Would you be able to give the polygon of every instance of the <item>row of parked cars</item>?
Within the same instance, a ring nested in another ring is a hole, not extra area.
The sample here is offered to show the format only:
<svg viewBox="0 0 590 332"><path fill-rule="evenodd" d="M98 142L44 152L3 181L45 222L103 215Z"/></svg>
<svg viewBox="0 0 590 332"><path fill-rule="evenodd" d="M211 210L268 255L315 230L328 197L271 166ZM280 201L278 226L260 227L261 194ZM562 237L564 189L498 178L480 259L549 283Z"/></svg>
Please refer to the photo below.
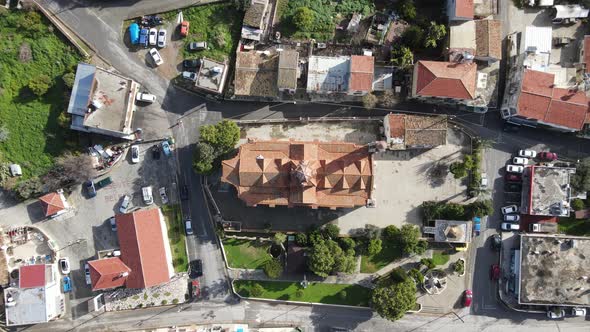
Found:
<svg viewBox="0 0 590 332"><path fill-rule="evenodd" d="M558 158L557 154L552 152L545 151L538 153L532 150L519 150L518 155L512 159L512 164L507 165L506 168L507 172L512 173L524 173L524 167L530 163L530 161L535 159L541 162L549 162L557 160Z"/></svg>

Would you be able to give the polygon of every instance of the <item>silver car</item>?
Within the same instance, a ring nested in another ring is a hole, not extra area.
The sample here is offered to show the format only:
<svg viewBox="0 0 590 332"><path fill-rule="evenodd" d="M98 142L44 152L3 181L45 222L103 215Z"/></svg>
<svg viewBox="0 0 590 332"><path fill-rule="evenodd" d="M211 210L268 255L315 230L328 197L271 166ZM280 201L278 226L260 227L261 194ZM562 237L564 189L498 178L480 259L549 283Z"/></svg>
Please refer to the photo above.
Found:
<svg viewBox="0 0 590 332"><path fill-rule="evenodd" d="M130 203L130 199L131 199L129 195L125 195L121 203L119 211L121 213L126 213L126 212L128 208Z"/></svg>

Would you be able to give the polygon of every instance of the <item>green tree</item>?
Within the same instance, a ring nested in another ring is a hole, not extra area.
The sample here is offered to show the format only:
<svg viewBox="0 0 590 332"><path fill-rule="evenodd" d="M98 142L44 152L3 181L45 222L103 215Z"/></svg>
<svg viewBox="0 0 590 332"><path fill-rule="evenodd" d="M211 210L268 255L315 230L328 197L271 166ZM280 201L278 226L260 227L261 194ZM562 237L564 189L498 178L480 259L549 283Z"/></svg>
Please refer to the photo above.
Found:
<svg viewBox="0 0 590 332"><path fill-rule="evenodd" d="M364 107L367 109L372 109L376 107L379 100L378 99L373 93L369 93L365 95L362 98L363 107Z"/></svg>
<svg viewBox="0 0 590 332"><path fill-rule="evenodd" d="M389 277L392 281L397 282L402 282L408 279L408 275L406 271L402 268L400 267L396 267L398 268L393 269L390 274Z"/></svg>
<svg viewBox="0 0 590 332"><path fill-rule="evenodd" d="M327 237L334 240L338 238L340 231L339 227L337 225L333 224L327 224L323 227L322 232L326 237Z"/></svg>
<svg viewBox="0 0 590 332"><path fill-rule="evenodd" d="M391 61L393 65L401 67L407 67L413 65L413 54L411 50L406 46L396 43L393 47L391 53Z"/></svg>
<svg viewBox="0 0 590 332"><path fill-rule="evenodd" d="M70 73L66 73L62 76L62 80L63 80L65 85L70 89L72 89L73 86L75 81L75 73L69 72Z"/></svg>
<svg viewBox="0 0 590 332"><path fill-rule="evenodd" d="M240 130L235 122L228 120L224 120L214 125L205 125L200 128L200 141L210 144L211 146L215 148L216 157L220 156L233 150L238 142L240 137Z"/></svg>
<svg viewBox="0 0 590 332"><path fill-rule="evenodd" d="M424 276L418 269L414 268L409 271L408 272L408 276L414 279L414 280L418 285L423 283L424 281Z"/></svg>
<svg viewBox="0 0 590 332"><path fill-rule="evenodd" d="M420 230L417 226L409 224L404 224L400 230L400 242L403 253L408 254L416 253L421 234Z"/></svg>
<svg viewBox="0 0 590 332"><path fill-rule="evenodd" d="M345 251L338 247L336 243L332 241L336 245L335 249L334 262L335 262L334 267L334 272L350 273L354 272L355 267L356 265L356 261L354 255L354 250L350 249L350 250Z"/></svg>
<svg viewBox="0 0 590 332"><path fill-rule="evenodd" d="M452 162L449 167L449 171L453 174L455 179L459 179L463 178L467 176L467 170L464 163L462 162Z"/></svg>
<svg viewBox="0 0 590 332"><path fill-rule="evenodd" d="M582 210L585 208L585 204L584 201L578 198L574 198L571 203L571 207L576 211Z"/></svg>
<svg viewBox="0 0 590 332"><path fill-rule="evenodd" d="M419 240L415 249L415 253L418 255L420 255L424 253L428 248L428 242L425 240Z"/></svg>
<svg viewBox="0 0 590 332"><path fill-rule="evenodd" d="M258 297L262 295L264 293L264 289L260 284L256 283L250 288L250 296L254 297Z"/></svg>
<svg viewBox="0 0 590 332"><path fill-rule="evenodd" d="M28 86L29 88L35 95L40 96L44 95L49 89L51 86L52 81L50 77L46 75L40 75L35 77L29 82Z"/></svg>
<svg viewBox="0 0 590 332"><path fill-rule="evenodd" d="M400 319L409 310L413 309L416 303L416 286L414 282L408 279L407 280L397 283L379 285L373 292L372 297L372 308L382 317L392 321Z"/></svg>
<svg viewBox="0 0 590 332"><path fill-rule="evenodd" d="M271 259L264 263L263 268L264 273L270 278L275 279L279 278L282 275L283 271L283 266L280 261L279 259Z"/></svg>
<svg viewBox="0 0 590 332"><path fill-rule="evenodd" d="M299 7L295 12L293 17L293 21L299 30L304 31L313 31L313 24L315 20L315 13L310 9L306 7Z"/></svg>
<svg viewBox="0 0 590 332"><path fill-rule="evenodd" d="M374 240L370 240L368 246L368 251L369 255L376 255L380 253L382 249L382 240L380 239L372 239Z"/></svg>
<svg viewBox="0 0 590 332"><path fill-rule="evenodd" d="M348 237L343 237L339 239L340 245L341 246L343 250L347 250L352 249L354 250L356 246L356 242L352 238Z"/></svg>
<svg viewBox="0 0 590 332"><path fill-rule="evenodd" d="M391 242L393 242L398 241L400 232L399 228L394 225L388 225L383 231L383 237L386 241Z"/></svg>
<svg viewBox="0 0 590 332"><path fill-rule="evenodd" d="M422 258L420 261L420 263L427 267L428 269L432 269L436 267L436 265L433 260L432 258Z"/></svg>
<svg viewBox="0 0 590 332"><path fill-rule="evenodd" d="M469 204L465 208L465 213L466 217L470 219L477 216L481 217L485 216L492 215L494 210L493 207L493 202L488 199L486 200L479 200Z"/></svg>
<svg viewBox="0 0 590 332"><path fill-rule="evenodd" d="M396 9L402 19L403 19L410 22L414 20L416 18L417 14L416 8L413 0L401 0L397 2L397 4Z"/></svg>
<svg viewBox="0 0 590 332"><path fill-rule="evenodd" d="M277 233L275 233L272 240L274 244L282 246L286 241L287 237L287 235L283 233L279 232Z"/></svg>
<svg viewBox="0 0 590 332"><path fill-rule="evenodd" d="M42 193L43 187L43 183L37 178L31 178L26 180L22 181L16 186L15 191L18 196L23 200L38 196Z"/></svg>
<svg viewBox="0 0 590 332"><path fill-rule="evenodd" d="M204 142L200 142L196 144L195 149L193 156L193 167L195 171L200 174L210 174L213 169L213 164L216 157L215 149L209 144Z"/></svg>
<svg viewBox="0 0 590 332"><path fill-rule="evenodd" d="M314 244L309 253L308 266L310 270L319 276L323 277L327 277L333 270L335 263L334 254L331 250L326 241L322 240Z"/></svg>
<svg viewBox="0 0 590 332"><path fill-rule="evenodd" d="M402 43L407 46L412 50L417 50L422 48L424 37L424 30L417 26L413 25L407 28L404 32L402 36Z"/></svg>
<svg viewBox="0 0 590 332"><path fill-rule="evenodd" d="M455 272L459 274L463 274L464 270L464 261L462 260L458 260L453 264L453 268Z"/></svg>
<svg viewBox="0 0 590 332"><path fill-rule="evenodd" d="M570 177L570 182L572 187L576 192L580 193L590 191L590 158L586 158L576 164L576 173Z"/></svg>
<svg viewBox="0 0 590 332"><path fill-rule="evenodd" d="M297 233L295 236L295 242L300 246L306 246L308 245L307 236L305 233Z"/></svg>
<svg viewBox="0 0 590 332"><path fill-rule="evenodd" d="M432 47L433 48L437 47L437 43L446 36L447 31L445 25L441 24L436 24L436 22L432 21L431 20L425 40L424 46L428 48L428 47Z"/></svg>

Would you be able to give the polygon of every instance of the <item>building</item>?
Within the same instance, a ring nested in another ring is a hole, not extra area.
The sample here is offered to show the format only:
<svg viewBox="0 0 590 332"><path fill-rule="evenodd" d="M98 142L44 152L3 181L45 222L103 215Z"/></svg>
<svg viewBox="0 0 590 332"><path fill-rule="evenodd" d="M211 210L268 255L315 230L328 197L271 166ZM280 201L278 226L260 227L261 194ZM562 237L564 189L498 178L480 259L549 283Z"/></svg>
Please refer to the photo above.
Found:
<svg viewBox="0 0 590 332"><path fill-rule="evenodd" d="M404 114L390 114L386 115L383 122L384 128L384 133L388 149L393 150L420 149L427 149L446 144L447 140L447 120L446 116L420 116Z"/></svg>
<svg viewBox="0 0 590 332"><path fill-rule="evenodd" d="M263 39L266 28L267 19L266 15L268 7L268 0L252 0L246 11L244 15L242 30L241 35L242 38L259 42Z"/></svg>
<svg viewBox="0 0 590 332"><path fill-rule="evenodd" d="M429 99L433 98L440 99L453 100L457 102L464 102L472 100L476 97L476 88L477 66L472 63L460 63L429 61L419 61L414 65L412 88L412 98Z"/></svg>
<svg viewBox="0 0 590 332"><path fill-rule="evenodd" d="M331 57L325 56L310 56L308 62L307 85L307 92L309 93L322 94L345 93L349 90L350 67L350 57L346 56Z"/></svg>
<svg viewBox="0 0 590 332"><path fill-rule="evenodd" d="M374 58L371 56L364 56L354 55L350 57L350 82L348 92L351 95L364 95L372 91L374 75Z"/></svg>
<svg viewBox="0 0 590 332"><path fill-rule="evenodd" d="M545 27L527 26L525 29L524 47L524 51L527 52L539 54L545 54L548 60L551 54L552 42L552 27ZM540 68L532 68L538 70Z"/></svg>
<svg viewBox="0 0 590 332"><path fill-rule="evenodd" d="M575 169L546 166L531 166L526 168L526 174L525 181L523 181L521 213L536 216L553 216L568 217L571 197L570 176L575 173Z"/></svg>
<svg viewBox="0 0 590 332"><path fill-rule="evenodd" d="M205 58L201 58L201 66L199 69L195 83L196 87L212 93L218 94L222 93L225 83L227 75L228 66L224 63Z"/></svg>
<svg viewBox="0 0 590 332"><path fill-rule="evenodd" d="M298 67L299 63L299 53L294 50L284 50L280 52L279 59L277 85L279 92L286 92L292 94L296 92L299 73Z"/></svg>
<svg viewBox="0 0 590 332"><path fill-rule="evenodd" d="M278 53L251 51L246 52L237 52L236 61L236 70L234 82L234 94L237 96L242 96L259 97L276 98L278 95L277 83L278 79L279 55Z"/></svg>
<svg viewBox="0 0 590 332"><path fill-rule="evenodd" d="M67 111L72 117L71 129L85 132L101 134L130 140L135 139L135 130L132 126L132 120L135 109L135 97L141 86L131 79L93 65L79 62L77 69L74 83Z"/></svg>
<svg viewBox="0 0 590 332"><path fill-rule="evenodd" d="M116 215L117 234L120 246L121 256L89 261L92 290L109 289L124 286L128 288L147 288L167 283L174 274L167 230L163 215L158 208L144 210L140 210L130 213Z"/></svg>
<svg viewBox="0 0 590 332"><path fill-rule="evenodd" d="M474 17L474 0L447 0L447 9L446 11L450 22L451 21L461 21L472 20Z"/></svg>
<svg viewBox="0 0 590 332"><path fill-rule="evenodd" d="M501 46L502 38L502 32L501 21L487 19L483 20L476 20L451 23L450 29L449 54L456 53L463 53L465 58L473 56L475 60L488 61L497 61L502 59L502 50Z"/></svg>
<svg viewBox="0 0 590 332"><path fill-rule="evenodd" d="M433 235L433 241L442 243L467 244L472 241L473 227L473 223L469 221L436 220L435 221L435 226L423 226L423 233Z"/></svg>
<svg viewBox="0 0 590 332"><path fill-rule="evenodd" d="M64 312L64 300L60 288L60 279L55 265L51 264L38 264L36 265L27 265L19 267L19 276L18 287L11 287L4 290L4 296L6 323L7 326L29 325L48 322L61 316Z"/></svg>
<svg viewBox="0 0 590 332"><path fill-rule="evenodd" d="M514 252L514 272L513 277L516 282L515 292L518 298L518 303L522 305L555 306L577 306L586 307L590 306L590 293L587 289L590 272L590 264L586 261L590 255L590 238L565 235L520 234L520 248Z"/></svg>
<svg viewBox="0 0 590 332"><path fill-rule="evenodd" d="M587 77L589 73L590 75L590 35L585 35L583 41L582 41L580 46L579 63L583 66L584 72Z"/></svg>
<svg viewBox="0 0 590 332"><path fill-rule="evenodd" d="M62 214L66 212L70 205L67 202L62 190L57 191L59 192L53 192L45 195L39 198L39 200L42 206L45 217L54 217Z"/></svg>
<svg viewBox="0 0 590 332"><path fill-rule="evenodd" d="M237 191L238 197L249 206L266 205L273 207L280 205L291 207L302 206L314 208L327 207L332 209L341 208L349 208L370 204L373 182L373 172L372 157L368 147L350 143L338 142L327 143L321 142L277 141L250 141L240 147L237 157L222 162L222 181L233 185Z"/></svg>

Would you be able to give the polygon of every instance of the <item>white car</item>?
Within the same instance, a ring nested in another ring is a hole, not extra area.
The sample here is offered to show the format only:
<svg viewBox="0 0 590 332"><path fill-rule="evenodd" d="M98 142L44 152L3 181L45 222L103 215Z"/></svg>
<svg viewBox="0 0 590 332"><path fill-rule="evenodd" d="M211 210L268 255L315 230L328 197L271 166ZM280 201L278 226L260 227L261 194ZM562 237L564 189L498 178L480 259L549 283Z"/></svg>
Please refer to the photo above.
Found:
<svg viewBox="0 0 590 332"><path fill-rule="evenodd" d="M156 96L151 94L145 93L138 93L136 96L136 101L143 102L147 102L152 103L156 101Z"/></svg>
<svg viewBox="0 0 590 332"><path fill-rule="evenodd" d="M87 285L89 285L91 284L91 280L89 267L88 263L85 263L84 267L85 275L85 280Z"/></svg>
<svg viewBox="0 0 590 332"><path fill-rule="evenodd" d="M516 222L520 221L520 216L517 214L506 214L508 215L504 215L504 221L511 222Z"/></svg>
<svg viewBox="0 0 590 332"><path fill-rule="evenodd" d="M197 79L197 73L193 72L183 71L182 73L182 77L185 79L193 81L196 81Z"/></svg>
<svg viewBox="0 0 590 332"><path fill-rule="evenodd" d="M70 273L70 263L68 258L66 257L59 259L58 264L62 274L66 275Z"/></svg>
<svg viewBox="0 0 590 332"><path fill-rule="evenodd" d="M507 172L516 173L523 173L524 169L524 166L520 165L515 165L509 164L511 165L507 165L506 168Z"/></svg>
<svg viewBox="0 0 590 332"><path fill-rule="evenodd" d="M510 205L508 206L502 207L501 210L504 215L513 213L517 213L519 208L518 207L517 205Z"/></svg>
<svg viewBox="0 0 590 332"><path fill-rule="evenodd" d="M515 224L506 222L501 224L501 229L504 231L517 231L520 229L520 225L519 224Z"/></svg>
<svg viewBox="0 0 590 332"><path fill-rule="evenodd" d="M152 188L151 186L147 186L142 188L142 192L143 200L146 205L150 205L153 204Z"/></svg>
<svg viewBox="0 0 590 332"><path fill-rule="evenodd" d="M185 222L185 226L186 232L187 235L191 235L193 234L192 223L191 224L191 219L187 219Z"/></svg>
<svg viewBox="0 0 590 332"><path fill-rule="evenodd" d="M518 157L514 157L513 160L513 164L520 165L527 165L529 161L529 159L528 158Z"/></svg>
<svg viewBox="0 0 590 332"><path fill-rule="evenodd" d="M169 201L166 193L166 189L165 187L161 187L160 189L159 187L159 192L161 199L163 205L168 204L168 200Z"/></svg>
<svg viewBox="0 0 590 332"><path fill-rule="evenodd" d="M486 188L488 185L488 180L487 175L486 173L482 173L481 176L481 181L480 185L482 188Z"/></svg>
<svg viewBox="0 0 590 332"><path fill-rule="evenodd" d="M571 309L571 314L572 316L581 317L585 317L586 315L586 309L584 308L577 308L575 307Z"/></svg>
<svg viewBox="0 0 590 332"><path fill-rule="evenodd" d="M518 155L518 156L528 158L535 158L537 154L536 151L530 150L519 150Z"/></svg>
<svg viewBox="0 0 590 332"><path fill-rule="evenodd" d="M131 162L134 163L134 164L139 162L139 148L137 145L133 145L131 148Z"/></svg>
<svg viewBox="0 0 590 332"><path fill-rule="evenodd" d="M130 202L130 198L131 199L129 195L125 195L123 198L122 202L120 206L119 212L121 213L125 213L126 212Z"/></svg>
<svg viewBox="0 0 590 332"><path fill-rule="evenodd" d="M158 32L157 42L157 46L161 48L163 48L166 46L166 42L167 32L165 29L160 29Z"/></svg>
<svg viewBox="0 0 590 332"><path fill-rule="evenodd" d="M561 309L552 309L547 311L547 317L551 319L559 319L565 317L565 310Z"/></svg>
<svg viewBox="0 0 590 332"><path fill-rule="evenodd" d="M153 48L149 50L149 52L155 64L158 66L164 63L157 49Z"/></svg>
<svg viewBox="0 0 590 332"><path fill-rule="evenodd" d="M156 28L151 28L149 31L149 45L156 45L157 43L157 33L158 33Z"/></svg>

